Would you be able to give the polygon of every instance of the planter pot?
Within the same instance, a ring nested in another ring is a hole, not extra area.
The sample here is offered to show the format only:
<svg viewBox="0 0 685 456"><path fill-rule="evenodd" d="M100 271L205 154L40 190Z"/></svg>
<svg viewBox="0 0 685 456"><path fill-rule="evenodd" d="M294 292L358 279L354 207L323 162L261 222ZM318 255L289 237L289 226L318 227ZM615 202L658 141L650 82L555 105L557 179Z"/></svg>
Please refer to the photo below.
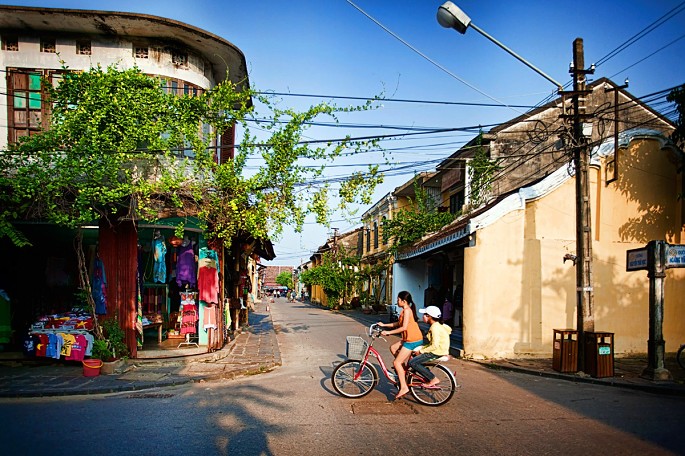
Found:
<svg viewBox="0 0 685 456"><path fill-rule="evenodd" d="M100 371L101 374L106 375L111 375L116 373L121 370L124 364L124 360L121 359L108 362L103 362Z"/></svg>

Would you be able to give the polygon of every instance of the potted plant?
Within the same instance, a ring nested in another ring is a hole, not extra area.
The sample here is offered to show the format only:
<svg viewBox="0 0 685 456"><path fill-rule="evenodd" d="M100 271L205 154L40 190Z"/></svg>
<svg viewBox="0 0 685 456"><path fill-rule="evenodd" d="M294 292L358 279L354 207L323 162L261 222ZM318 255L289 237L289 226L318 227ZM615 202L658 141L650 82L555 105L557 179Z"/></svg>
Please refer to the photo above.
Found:
<svg viewBox="0 0 685 456"><path fill-rule="evenodd" d="M100 373L107 374L112 374L123 365L124 361L128 356L129 352L125 342L125 333L120 327L117 319L113 318L105 320L101 323L104 338L95 340L92 352L92 357L100 359L103 363Z"/></svg>

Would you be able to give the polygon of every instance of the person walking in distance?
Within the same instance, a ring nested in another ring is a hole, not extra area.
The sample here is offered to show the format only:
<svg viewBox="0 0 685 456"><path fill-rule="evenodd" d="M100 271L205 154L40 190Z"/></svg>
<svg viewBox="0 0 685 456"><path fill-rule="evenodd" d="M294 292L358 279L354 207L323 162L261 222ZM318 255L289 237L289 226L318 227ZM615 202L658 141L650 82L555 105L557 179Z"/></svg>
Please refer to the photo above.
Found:
<svg viewBox="0 0 685 456"><path fill-rule="evenodd" d="M414 349L422 345L423 341L423 336L412 311L412 306L415 306L411 294L407 291L401 291L398 295L398 299L397 304L401 309L398 321L393 323L386 323L378 322L379 326L385 328L395 328L388 331L382 331L380 335L387 336L393 334L401 334L401 340L391 345L390 350L395 358L393 365L397 374L400 385L400 389L394 399L399 399L406 395L409 391L406 381L404 364L408 359Z"/></svg>

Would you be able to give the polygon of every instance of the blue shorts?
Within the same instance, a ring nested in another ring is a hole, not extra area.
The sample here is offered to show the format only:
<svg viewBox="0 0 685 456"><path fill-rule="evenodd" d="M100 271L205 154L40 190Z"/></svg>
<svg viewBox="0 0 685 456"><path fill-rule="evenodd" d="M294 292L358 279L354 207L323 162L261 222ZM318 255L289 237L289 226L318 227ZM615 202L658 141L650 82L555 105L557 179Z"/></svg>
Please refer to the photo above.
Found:
<svg viewBox="0 0 685 456"><path fill-rule="evenodd" d="M423 341L418 341L414 342L404 342L403 341L402 346L408 349L413 351L416 348L422 345L423 345Z"/></svg>

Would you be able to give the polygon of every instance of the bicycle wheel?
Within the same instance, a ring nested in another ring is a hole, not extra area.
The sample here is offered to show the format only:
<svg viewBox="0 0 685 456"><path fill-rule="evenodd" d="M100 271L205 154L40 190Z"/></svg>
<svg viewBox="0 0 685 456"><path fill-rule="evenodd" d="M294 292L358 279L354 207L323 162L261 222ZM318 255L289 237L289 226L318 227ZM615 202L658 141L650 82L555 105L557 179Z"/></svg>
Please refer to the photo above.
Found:
<svg viewBox="0 0 685 456"><path fill-rule="evenodd" d="M679 365L682 369L685 369L685 345L684 343L679 349L676 356L677 361Z"/></svg>
<svg viewBox="0 0 685 456"><path fill-rule="evenodd" d="M434 388L422 388L420 384L412 385L420 378L416 373L410 372L408 378L408 382L411 394L417 401L425 405L432 406L437 406L447 403L453 396L457 387L456 379L450 370L444 366L439 364L428 368L435 376L439 380L439 384Z"/></svg>
<svg viewBox="0 0 685 456"><path fill-rule="evenodd" d="M332 377L332 385L336 392L345 397L352 398L357 398L362 397L371 392L378 383L379 377L377 370L371 365L367 363L362 366L361 361L349 360L340 364L333 370ZM361 373L357 379L354 379L361 367Z"/></svg>

